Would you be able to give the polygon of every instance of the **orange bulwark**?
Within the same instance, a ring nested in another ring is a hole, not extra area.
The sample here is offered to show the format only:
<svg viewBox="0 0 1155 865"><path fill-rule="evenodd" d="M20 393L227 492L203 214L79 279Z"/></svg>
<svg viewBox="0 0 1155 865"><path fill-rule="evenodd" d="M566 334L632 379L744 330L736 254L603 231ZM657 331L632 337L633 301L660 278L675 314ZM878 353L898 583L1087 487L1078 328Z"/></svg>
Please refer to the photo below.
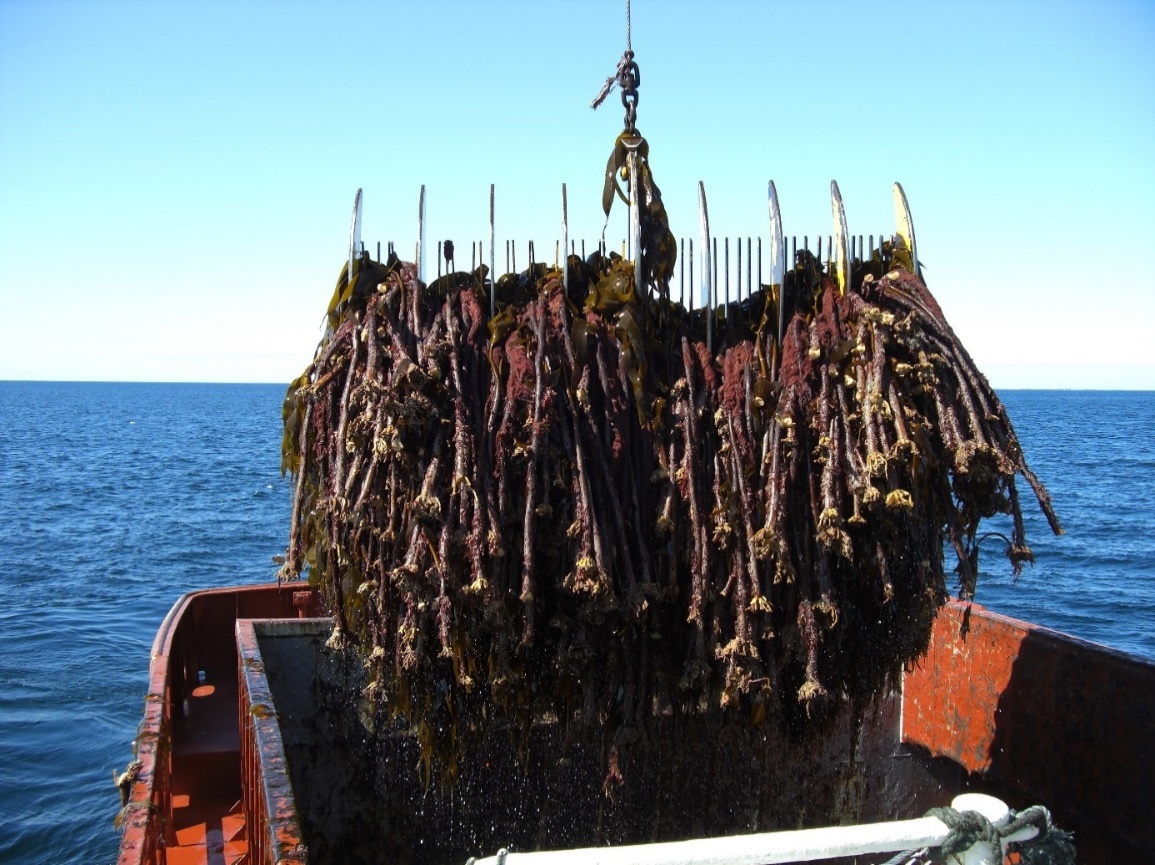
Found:
<svg viewBox="0 0 1155 865"><path fill-rule="evenodd" d="M1080 862L1148 862L1146 851L1155 849L1155 787L1149 780L1155 776L1155 664L972 606L969 612L957 601L940 611L927 655L904 676L900 720L894 727L877 726L876 735L893 736L891 751L933 764L955 791L993 792L1015 808L1037 803L1050 807L1059 826L1074 831ZM119 865L308 862L279 730L251 619L301 618L317 614L313 593L297 585L272 585L192 592L180 599L163 623L155 641L137 755L143 766L132 786Z"/></svg>
<svg viewBox="0 0 1155 865"><path fill-rule="evenodd" d="M238 723L238 654L234 628L238 619L295 617L312 610L313 596L298 585L268 585L192 592L180 598L161 625L153 645L144 717L137 742L137 756L143 765L130 790L118 863L124 865L228 865L247 860L249 831L242 806L241 751Z"/></svg>

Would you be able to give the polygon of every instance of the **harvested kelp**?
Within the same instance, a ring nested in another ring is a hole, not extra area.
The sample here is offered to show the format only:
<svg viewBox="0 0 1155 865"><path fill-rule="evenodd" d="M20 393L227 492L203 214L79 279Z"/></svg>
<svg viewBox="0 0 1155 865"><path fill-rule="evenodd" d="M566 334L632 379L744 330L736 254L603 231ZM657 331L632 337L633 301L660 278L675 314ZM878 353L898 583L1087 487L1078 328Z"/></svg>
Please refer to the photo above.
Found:
<svg viewBox="0 0 1155 865"><path fill-rule="evenodd" d="M644 736L653 717L722 709L741 723L819 716L830 701L874 696L926 649L933 617L947 597L943 543L956 551L962 595L974 593L978 521L999 512L1014 516L1007 552L1015 572L1030 559L1014 477L1026 478L1056 533L1061 531L1044 489L1027 467L1005 409L959 342L901 246L888 246L858 268L846 293L810 254L800 254L782 292L786 326L778 340L779 294L766 286L715 319L708 348L705 315L636 289L632 264L619 259L569 257L569 296L560 269L540 265L489 284L485 268L422 285L412 263L355 260L352 281L341 273L318 354L284 400L284 468L296 474L291 534L283 576L295 579L306 567L335 617L334 645L357 652L369 669L367 699L380 716L403 719L420 741L425 768L451 783L461 749L499 724L523 747L535 719L604 730L611 787L619 748ZM487 291L495 290L498 313L489 319ZM646 272L661 281L672 269L663 264Z"/></svg>

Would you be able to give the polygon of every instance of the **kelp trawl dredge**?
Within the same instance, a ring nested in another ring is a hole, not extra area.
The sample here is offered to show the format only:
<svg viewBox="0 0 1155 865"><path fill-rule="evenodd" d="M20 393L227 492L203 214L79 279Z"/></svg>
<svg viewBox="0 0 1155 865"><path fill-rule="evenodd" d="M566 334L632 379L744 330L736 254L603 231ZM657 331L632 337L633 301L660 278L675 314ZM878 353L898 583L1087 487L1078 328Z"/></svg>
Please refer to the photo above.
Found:
<svg viewBox="0 0 1155 865"><path fill-rule="evenodd" d="M424 187L416 262L367 253L360 239L361 192L355 202L348 261L338 279L316 357L289 389L284 406L283 468L296 476L290 540L281 577L294 579L307 569L335 618L331 647L359 656L367 668L364 714L415 731L425 775L452 784L462 752L500 725L522 749L536 720L602 732L608 795L621 780L620 753L649 735L653 720L714 710L740 724L818 725L834 705L849 700L864 705L925 651L935 613L948 598L943 547L952 549L962 598L974 596L980 520L1002 512L1014 520L1005 550L1015 573L1030 560L1016 479L1025 478L1055 533L1062 531L1045 490L1028 467L1004 407L952 330L921 277L910 213L901 186L894 184L897 233L877 241L850 236L837 184L831 183L833 232L813 250L784 235L775 187L769 183L768 281L762 282L762 242L746 241L744 290L741 239L735 269L710 233L704 187L701 183L696 309L694 244L674 241L650 166L648 144L636 129L637 67L629 50L610 83L621 84L628 117L607 164L604 211L620 196L629 206L629 242L622 256L600 244L587 257L569 237L564 185L559 252L518 272L508 243L506 274L496 278L492 188L489 261L476 243L470 272L453 270L453 244L439 248L437 279L425 281Z"/></svg>

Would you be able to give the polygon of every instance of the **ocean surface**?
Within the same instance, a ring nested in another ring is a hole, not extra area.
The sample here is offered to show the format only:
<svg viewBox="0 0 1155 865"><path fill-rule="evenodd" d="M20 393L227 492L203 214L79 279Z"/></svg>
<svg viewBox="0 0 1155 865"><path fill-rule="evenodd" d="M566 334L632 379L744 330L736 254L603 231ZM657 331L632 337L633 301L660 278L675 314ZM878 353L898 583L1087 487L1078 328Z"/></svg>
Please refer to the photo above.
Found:
<svg viewBox="0 0 1155 865"><path fill-rule="evenodd" d="M150 645L161 620L180 594L191 589L272 580L288 534L290 484L279 475L281 385L104 384L0 382L0 827L0 863L114 863L119 839L111 824L120 804L110 776L131 760L131 745L144 706ZM996 542L983 547L977 600L991 608L1155 661L1155 393L1010 391L1002 394L1031 465L1050 490L1067 535L1054 538L1022 483L1029 541L1038 561L1015 583ZM989 530L1010 531L995 520Z"/></svg>

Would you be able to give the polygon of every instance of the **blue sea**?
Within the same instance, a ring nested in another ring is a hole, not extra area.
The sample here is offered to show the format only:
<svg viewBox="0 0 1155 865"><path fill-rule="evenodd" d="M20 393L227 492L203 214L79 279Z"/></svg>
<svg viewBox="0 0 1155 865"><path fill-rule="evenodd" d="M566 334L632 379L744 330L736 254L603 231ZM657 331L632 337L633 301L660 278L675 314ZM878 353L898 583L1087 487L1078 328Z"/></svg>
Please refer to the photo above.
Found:
<svg viewBox="0 0 1155 865"><path fill-rule="evenodd" d="M150 647L159 623L180 594L191 589L272 580L287 538L291 488L279 471L281 385L110 384L0 382L0 827L0 863L114 862L119 839L111 823L120 803L110 775L128 762L146 691ZM1010 391L1002 394L1032 467L1049 488L1067 535L1053 538L1023 483L1024 512L1037 563L1015 583L995 543L984 549L977 600L990 608L1150 659L1155 652L1155 393Z"/></svg>

